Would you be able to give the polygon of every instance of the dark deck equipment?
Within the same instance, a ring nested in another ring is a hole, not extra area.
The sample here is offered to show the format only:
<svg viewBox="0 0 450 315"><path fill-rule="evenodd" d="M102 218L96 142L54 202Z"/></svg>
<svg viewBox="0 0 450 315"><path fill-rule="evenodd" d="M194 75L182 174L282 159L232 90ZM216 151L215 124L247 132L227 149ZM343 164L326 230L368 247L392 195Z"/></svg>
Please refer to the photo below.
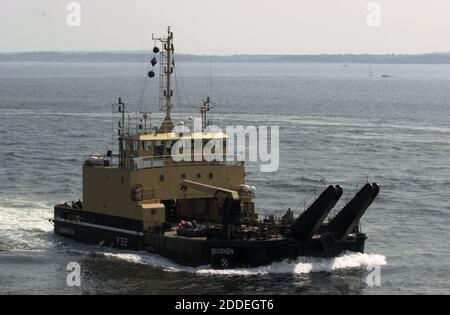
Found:
<svg viewBox="0 0 450 315"><path fill-rule="evenodd" d="M338 185L329 185L322 193L308 208L308 209L299 216L290 227L291 235L295 240L301 241L305 241L312 238L319 229L326 217L342 195L342 188Z"/></svg>
<svg viewBox="0 0 450 315"><path fill-rule="evenodd" d="M347 238L350 233L355 229L360 219L379 193L380 189L377 183L367 183L344 207L329 223L327 226L327 230L332 233L335 239L339 239L343 240Z"/></svg>

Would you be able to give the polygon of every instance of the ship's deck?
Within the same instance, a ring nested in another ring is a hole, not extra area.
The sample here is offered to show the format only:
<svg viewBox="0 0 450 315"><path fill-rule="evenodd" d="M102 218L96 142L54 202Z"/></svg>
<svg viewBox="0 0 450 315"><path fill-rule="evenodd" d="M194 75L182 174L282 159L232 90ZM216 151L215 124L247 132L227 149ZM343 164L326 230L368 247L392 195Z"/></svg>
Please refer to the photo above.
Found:
<svg viewBox="0 0 450 315"><path fill-rule="evenodd" d="M169 238L176 239L181 239L199 241L206 241L208 237L204 236L199 237L195 236L188 236L178 235L176 231L176 229L172 230L164 233L164 236ZM287 239L279 235L271 235L273 236L267 238L261 239L251 238L253 239L242 239L239 241L244 241L259 242L263 241L264 242L271 241L275 242L280 241L284 241ZM232 241L238 241L240 240L236 239Z"/></svg>
<svg viewBox="0 0 450 315"><path fill-rule="evenodd" d="M164 233L164 236L172 238L177 238L188 239L201 241L205 241L207 240L206 236L200 237L190 237L179 235L177 234L176 230L172 230Z"/></svg>

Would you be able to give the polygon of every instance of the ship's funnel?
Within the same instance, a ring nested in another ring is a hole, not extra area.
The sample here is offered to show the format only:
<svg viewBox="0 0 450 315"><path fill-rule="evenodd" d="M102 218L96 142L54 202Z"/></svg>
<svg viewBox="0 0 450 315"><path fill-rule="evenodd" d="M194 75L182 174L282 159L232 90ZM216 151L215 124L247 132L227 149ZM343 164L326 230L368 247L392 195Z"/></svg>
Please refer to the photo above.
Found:
<svg viewBox="0 0 450 315"><path fill-rule="evenodd" d="M378 195L380 191L379 185L375 183L371 184L367 183L344 207L329 223L327 226L327 230L337 239L345 239L354 230L362 216Z"/></svg>
<svg viewBox="0 0 450 315"><path fill-rule="evenodd" d="M295 240L304 241L312 238L319 229L326 217L342 195L342 188L338 185L329 185L322 193L308 208L308 209L299 216L290 227L290 231L291 235Z"/></svg>

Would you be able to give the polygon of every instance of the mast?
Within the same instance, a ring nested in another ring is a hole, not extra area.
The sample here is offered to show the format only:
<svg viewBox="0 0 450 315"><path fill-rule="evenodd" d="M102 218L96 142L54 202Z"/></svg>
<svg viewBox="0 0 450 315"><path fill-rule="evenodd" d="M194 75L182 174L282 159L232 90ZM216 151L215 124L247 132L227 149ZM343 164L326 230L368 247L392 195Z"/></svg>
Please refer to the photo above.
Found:
<svg viewBox="0 0 450 315"><path fill-rule="evenodd" d="M156 40L161 42L163 47L162 48L163 61L161 65L162 70L161 75L163 76L162 81L162 88L163 92L162 103L162 109L166 111L166 116L160 128L160 132L167 132L172 131L174 126L171 117L171 110L172 106L171 99L173 95L173 92L171 88L171 77L173 73L174 67L174 55L173 36L173 32L171 31L169 25L166 37L156 38L152 36L152 40Z"/></svg>
<svg viewBox="0 0 450 315"><path fill-rule="evenodd" d="M212 105L209 96L207 96L206 100L203 101L203 105L200 107L202 126L202 131L204 131L206 129L208 121L207 120L207 112L211 109Z"/></svg>
<svg viewBox="0 0 450 315"><path fill-rule="evenodd" d="M123 146L123 142L121 140L126 136L125 127L125 113L126 115L125 103L123 102L121 97L119 97L118 101L119 102L113 106L117 106L117 111L122 114L121 115L121 121L117 122L119 127L118 131L119 139L118 137L119 143L119 164L120 166L124 165L122 163L124 158L123 154L125 149Z"/></svg>
<svg viewBox="0 0 450 315"><path fill-rule="evenodd" d="M166 56L167 60L166 75L166 88L165 92L166 96L166 119L170 119L171 105L172 107L171 100L172 93L171 86L171 75L173 71L173 60L172 62L173 46L172 40L173 38L173 34L170 30L170 27L168 27L168 31L167 42L165 46Z"/></svg>

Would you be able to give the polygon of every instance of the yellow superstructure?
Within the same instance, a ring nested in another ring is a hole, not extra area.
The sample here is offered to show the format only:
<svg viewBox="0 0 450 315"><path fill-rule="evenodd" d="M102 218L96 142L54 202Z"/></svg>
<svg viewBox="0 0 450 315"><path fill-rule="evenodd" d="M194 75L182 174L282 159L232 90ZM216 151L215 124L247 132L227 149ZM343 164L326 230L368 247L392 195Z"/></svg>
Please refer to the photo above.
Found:
<svg viewBox="0 0 450 315"><path fill-rule="evenodd" d="M199 142L201 146L213 140L218 141L226 153L227 138L226 133L207 131L206 113L210 108L209 98L201 107L202 127L200 131L193 131L182 135L173 131L175 125L171 118L171 100L172 94L170 78L174 67L172 35L169 28L168 37L158 38L163 44L162 52L165 62L161 65L163 89L162 105L166 112L166 117L159 128L150 132L145 129L131 135L125 127L125 105L119 98L118 111L123 114L119 132L119 152L116 156L111 153L103 156L92 156L83 167L83 192L84 208L91 212L142 221L144 225L144 230L159 227L172 220L193 219L211 222L222 222L223 216L222 201L218 193L229 195L242 204L241 208L249 218L255 216L252 196L241 190L245 182L245 171L243 162L227 159L225 152L222 159L210 161L201 154L194 154L194 148ZM172 146L179 141L190 142L192 151L187 153L193 159L178 161L172 157Z"/></svg>

